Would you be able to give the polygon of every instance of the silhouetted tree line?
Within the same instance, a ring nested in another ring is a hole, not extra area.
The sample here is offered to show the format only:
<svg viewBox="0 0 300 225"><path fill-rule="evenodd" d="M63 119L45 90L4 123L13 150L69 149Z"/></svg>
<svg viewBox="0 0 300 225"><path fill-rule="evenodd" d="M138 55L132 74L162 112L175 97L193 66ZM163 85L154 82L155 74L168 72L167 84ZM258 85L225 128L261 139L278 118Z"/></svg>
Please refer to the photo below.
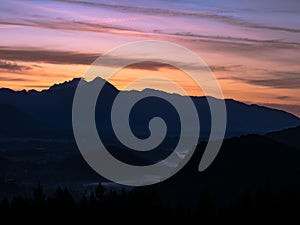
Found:
<svg viewBox="0 0 300 225"><path fill-rule="evenodd" d="M106 191L100 183L93 192L88 195L83 195L80 200L75 200L67 188L58 188L52 196L46 196L42 185L38 184L30 198L26 197L18 196L11 199L6 198L2 199L0 206L0 213L2 220L6 217L13 219L22 211L23 218L39 218L44 215L44 219L63 218L68 218L69 222L81 219L115 220L138 222L159 222L163 221L183 224L195 222L206 225L215 224L270 224L274 223L289 224L300 224L300 191L296 189L288 188L278 191L274 191L271 186L267 184L260 188L255 194L245 193L241 195L225 206L217 206L213 201L209 192L203 193L196 207L189 208L179 201L177 205L172 206L162 201L158 193L154 190L136 190L118 193L112 190Z"/></svg>

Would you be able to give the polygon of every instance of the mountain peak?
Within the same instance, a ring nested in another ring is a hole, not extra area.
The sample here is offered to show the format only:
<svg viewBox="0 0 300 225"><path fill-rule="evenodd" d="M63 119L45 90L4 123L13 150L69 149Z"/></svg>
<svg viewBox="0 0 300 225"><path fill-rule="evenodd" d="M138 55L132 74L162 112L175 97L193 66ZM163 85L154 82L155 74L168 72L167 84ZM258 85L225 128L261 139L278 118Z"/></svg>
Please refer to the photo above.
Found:
<svg viewBox="0 0 300 225"><path fill-rule="evenodd" d="M97 77L92 80L93 81L87 82L87 83L91 85L102 86L102 89L106 89L107 91L109 90L114 92L115 91L119 91L115 86L106 80L98 76Z"/></svg>
<svg viewBox="0 0 300 225"><path fill-rule="evenodd" d="M97 77L90 81L87 81L83 78L75 78L71 80L61 83L52 85L48 90L51 91L56 91L68 89L76 89L80 81L81 82L83 83L80 83L84 85L87 84L91 84L99 86L101 85L108 86L112 89L113 89L117 90L115 86L114 86L110 83L104 79L100 77Z"/></svg>
<svg viewBox="0 0 300 225"><path fill-rule="evenodd" d="M16 91L11 90L13 89L5 88L0 88L0 91L3 92L9 93L13 93Z"/></svg>
<svg viewBox="0 0 300 225"><path fill-rule="evenodd" d="M71 88L76 88L81 79L82 78L75 78L69 81L66 81L62 83L52 85L49 89L49 90L53 91Z"/></svg>

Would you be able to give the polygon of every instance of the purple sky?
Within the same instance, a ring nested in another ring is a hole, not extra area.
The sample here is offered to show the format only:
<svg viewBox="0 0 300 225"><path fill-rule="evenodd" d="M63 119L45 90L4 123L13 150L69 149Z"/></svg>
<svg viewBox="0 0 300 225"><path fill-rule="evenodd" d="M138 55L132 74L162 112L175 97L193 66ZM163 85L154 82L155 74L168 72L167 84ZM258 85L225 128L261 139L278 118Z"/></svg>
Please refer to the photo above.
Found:
<svg viewBox="0 0 300 225"><path fill-rule="evenodd" d="M300 2L296 0L281 1L277 0L256 0L252 1L238 0L211 1L207 0L181 1L164 1L160 0L144 1L78 1L74 0L56 1L24 1L2 0L0 4L0 30L1 34L0 59L0 87L7 87L15 89L43 89L55 83L81 76L92 62L101 54L119 45L134 41L147 39L166 40L180 44L194 51L211 67L219 81L224 93L225 97L252 103L256 103L287 110L300 116ZM123 86L116 81L115 86ZM169 90L161 85L163 89Z"/></svg>

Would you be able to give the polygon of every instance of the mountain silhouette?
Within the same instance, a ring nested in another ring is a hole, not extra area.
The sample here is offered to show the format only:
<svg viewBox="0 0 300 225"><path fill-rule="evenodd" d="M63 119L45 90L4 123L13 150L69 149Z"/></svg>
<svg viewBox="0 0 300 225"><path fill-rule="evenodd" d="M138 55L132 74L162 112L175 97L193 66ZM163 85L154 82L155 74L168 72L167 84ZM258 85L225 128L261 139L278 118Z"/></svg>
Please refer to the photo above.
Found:
<svg viewBox="0 0 300 225"><path fill-rule="evenodd" d="M300 149L300 126L283 130L274 132L272 132L266 135L266 137L268 137L280 143L284 144L288 146L294 147Z"/></svg>
<svg viewBox="0 0 300 225"><path fill-rule="evenodd" d="M75 91L80 79L76 78L70 81L54 85L48 89L39 92L34 90L28 91L15 91L4 88L0 89L0 103L1 111L9 106L14 108L15 113L7 113L3 118L7 121L13 122L16 133L12 133L9 135L26 136L27 131L21 127L29 126L31 130L35 130L38 123L43 132L31 132L39 135L44 134L60 137L72 137L72 104ZM253 133L259 134L263 134L296 126L300 124L300 119L292 114L283 111L256 105L250 105L230 99L226 99L227 115L227 124L226 137L236 136ZM134 133L141 136L141 138L149 136L148 124L150 118L154 116L162 116L167 122L169 134L175 137L180 131L180 124L176 111L164 101L156 98L152 98L144 101L140 101L132 110L133 118L130 122L131 127ZM120 91L111 84L98 77L94 80L90 82L83 81L82 85L90 86L103 84L103 88L99 95L96 108L96 121L99 132L110 137L113 133L111 125L111 107L114 100ZM198 111L201 125L201 137L205 139L209 136L211 120L209 107L207 98L210 98L215 101L221 101L211 97L191 97ZM130 91L122 92L129 96L133 95L137 96L147 92L153 93L158 91L156 90L147 89L142 91ZM188 98L180 95L164 93L166 95L171 95L175 98ZM27 122L17 122L17 117ZM111 142L115 142L114 137ZM18 115L23 113L23 116Z"/></svg>

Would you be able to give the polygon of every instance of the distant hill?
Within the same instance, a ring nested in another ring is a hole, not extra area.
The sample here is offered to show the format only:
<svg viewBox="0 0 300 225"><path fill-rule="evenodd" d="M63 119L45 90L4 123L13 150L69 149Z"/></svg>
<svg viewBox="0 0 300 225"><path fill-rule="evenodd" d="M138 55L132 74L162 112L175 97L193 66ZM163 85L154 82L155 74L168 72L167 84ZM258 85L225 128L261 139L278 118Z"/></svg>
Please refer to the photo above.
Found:
<svg viewBox="0 0 300 225"><path fill-rule="evenodd" d="M18 109L14 106L7 104L2 104L4 103L0 104L0 133L3 138L3 136L5 137L13 135L16 136L24 136L28 137L29 136L36 135L43 129L41 124L40 124L31 116L26 113L25 113Z"/></svg>
<svg viewBox="0 0 300 225"><path fill-rule="evenodd" d="M276 141L287 145L293 147L300 149L300 126L293 128L291 128L275 132L270 133L265 136L268 137Z"/></svg>
<svg viewBox="0 0 300 225"><path fill-rule="evenodd" d="M47 134L51 134L55 136L72 137L72 104L75 91L80 79L76 78L71 81L54 85L48 89L40 92L36 91L15 91L8 89L0 89L0 104L5 105L9 105L15 109L31 118L34 118L35 122L29 122L33 119L25 119L28 123L32 123L32 129L36 129L34 124L42 124ZM230 99L226 100L228 119L226 134L227 137L237 136L252 133L263 134L300 125L300 119L292 114L282 111L256 105L249 105ZM168 132L174 136L178 134L180 127L177 115L173 108L167 105L162 101L154 98L142 101L134 107L133 114L134 119L130 124L135 133L143 133L144 136L148 134L148 122L150 117L161 115L168 122L169 128ZM93 81L88 83L84 81L83 85L90 85L105 84L99 96L96 109L96 119L99 132L107 135L112 138L111 142L115 142L110 121L112 103L119 92L113 85L100 78L97 78ZM201 134L202 138L208 137L210 130L210 112L206 97L192 97L193 100L199 113L201 128ZM128 95L139 95L144 92L156 92L156 90L147 89L142 92L136 91L123 92ZM13 118L18 116L13 113L7 118ZM184 98L178 95L172 96L178 98ZM209 97L216 101L220 100ZM171 95L166 92L165 95ZM11 133L12 137L15 134Z"/></svg>
<svg viewBox="0 0 300 225"><path fill-rule="evenodd" d="M267 137L256 135L249 135L245 136L232 138L225 140L217 157L211 166L205 172L198 172L198 166L204 150L206 143L200 143L192 158L184 168L175 175L164 182L153 185L153 188L159 192L170 202L176 195L176 199L183 199L190 204L194 204L196 199L198 199L203 192L207 191L213 195L212 197L220 203L229 201L235 196L249 192L249 194L263 184L269 183L275 188L279 189L289 187L300 188L300 163L299 165L300 154L300 150L279 143Z"/></svg>

